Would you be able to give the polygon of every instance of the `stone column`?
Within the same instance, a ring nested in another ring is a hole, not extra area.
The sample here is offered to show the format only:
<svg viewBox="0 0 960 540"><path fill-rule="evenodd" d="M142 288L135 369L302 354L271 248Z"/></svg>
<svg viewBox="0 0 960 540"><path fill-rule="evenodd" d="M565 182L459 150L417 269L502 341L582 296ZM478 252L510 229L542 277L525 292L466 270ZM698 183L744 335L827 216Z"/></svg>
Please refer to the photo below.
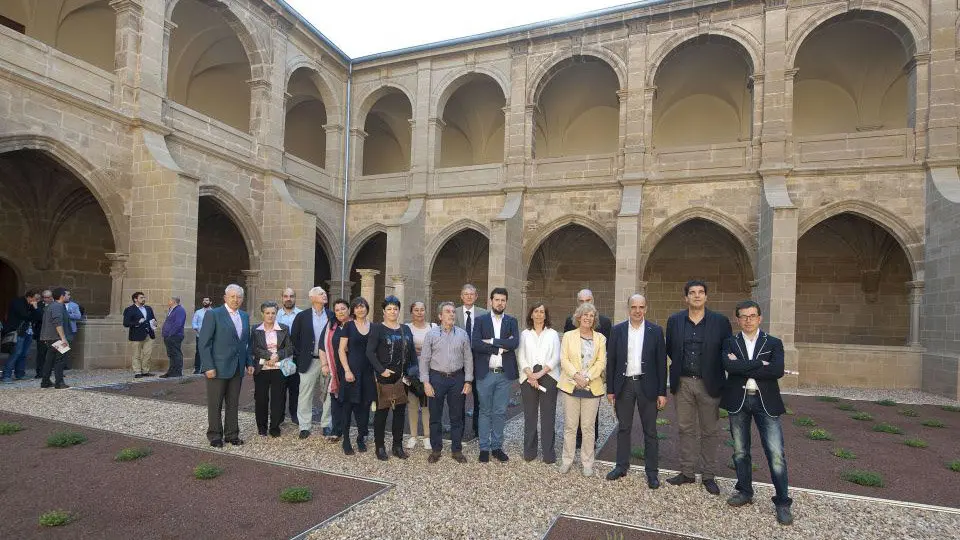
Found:
<svg viewBox="0 0 960 540"><path fill-rule="evenodd" d="M620 108L625 111L624 156L624 177L629 178L643 174L643 156L649 142L645 137L645 96L643 91L647 74L647 26L646 21L635 19L626 22L628 35L627 66L627 75L626 90Z"/></svg>
<svg viewBox="0 0 960 540"><path fill-rule="evenodd" d="M405 284L407 277L402 274L397 274L389 276L389 277L393 287L393 295L399 299L401 304L401 308L399 316L399 321L404 322L404 313L408 313L409 306L405 297Z"/></svg>
<svg viewBox="0 0 960 540"><path fill-rule="evenodd" d="M636 292L636 288L639 278L638 257L640 241L640 220L642 204L642 196L643 182L635 184L625 185L622 190L620 211L617 218L616 273L615 280L614 313L619 306L625 305L630 295Z"/></svg>
<svg viewBox="0 0 960 540"><path fill-rule="evenodd" d="M350 152L352 163L348 166L352 167L350 179L351 185L355 185L355 181L362 176L363 170L364 141L368 134L363 129L354 127L350 129L351 145L351 152ZM350 194L343 194L348 197Z"/></svg>
<svg viewBox="0 0 960 540"><path fill-rule="evenodd" d="M428 145L430 149L428 153L428 160L427 164L428 172L432 174L434 170L440 166L442 149L442 135L443 131L446 126L446 122L441 118L437 117L433 117L428 120Z"/></svg>
<svg viewBox="0 0 960 540"><path fill-rule="evenodd" d="M257 146L257 153L264 162L273 162L277 164L281 162L279 144L271 145L271 98L272 86L269 80L262 78L247 80L250 91L251 100L250 107L250 119L249 128Z"/></svg>
<svg viewBox="0 0 960 540"><path fill-rule="evenodd" d="M355 270L361 277L360 283L361 287L360 295L372 304L374 302L376 282L375 280L376 276L380 274L380 271L375 269L357 269ZM371 306L371 311L373 311L373 306Z"/></svg>
<svg viewBox="0 0 960 540"><path fill-rule="evenodd" d="M522 328L525 323L525 318L529 308L528 297L529 290L533 283L533 281L527 280L522 282L521 295L521 307L519 313L518 319Z"/></svg>
<svg viewBox="0 0 960 540"><path fill-rule="evenodd" d="M259 320L259 309L261 301L259 287L260 270L250 269L241 270L243 280L245 309L251 317L251 320L255 319Z"/></svg>
<svg viewBox="0 0 960 540"><path fill-rule="evenodd" d="M351 298L351 289L354 284L355 283L351 281L327 280L326 282L328 295L330 303L337 298L341 298L345 299L349 302Z"/></svg>
<svg viewBox="0 0 960 540"><path fill-rule="evenodd" d="M414 96L415 102L411 104L412 116L410 120L411 136L410 192L417 195L425 194L427 189L427 174L431 170L439 140L432 141L431 125L429 121L432 115L430 108L431 99L432 58L422 58L417 63L417 90Z"/></svg>
<svg viewBox="0 0 960 540"><path fill-rule="evenodd" d="M782 0L768 0L764 5L763 34L763 60L765 73L752 73L754 86L753 97L754 105L753 140L759 143L761 152L760 161L764 167L783 168L787 162L787 121L792 115L793 100L786 98L786 52L787 18L786 2Z"/></svg>
<svg viewBox="0 0 960 540"><path fill-rule="evenodd" d="M343 197L343 184L341 175L342 165L342 142L344 130L344 126L337 124L331 124L329 123L322 126L324 130L326 145L324 168L331 176L334 180L334 184L331 191L337 196Z"/></svg>
<svg viewBox="0 0 960 540"><path fill-rule="evenodd" d="M488 285L490 289L501 286L506 287L509 293L515 295L521 291L524 272L522 265L523 209L523 191L513 191L506 194L504 206L498 216L491 220L490 231L489 254Z"/></svg>
<svg viewBox="0 0 960 540"><path fill-rule="evenodd" d="M118 83L114 90L114 105L129 114L134 114L137 99L136 91L139 67L139 59L142 7L133 0L112 0L108 3L116 12L115 51L115 67Z"/></svg>
<svg viewBox="0 0 960 540"><path fill-rule="evenodd" d="M909 341L908 345L912 347L917 347L921 346L920 332L921 330L921 309L924 291L924 281L907 281L906 286L908 293L908 301L910 308L910 326Z"/></svg>
<svg viewBox="0 0 960 540"><path fill-rule="evenodd" d="M524 40L510 43L511 54L510 61L510 82L509 93L505 98L505 144L504 161L505 165L504 178L506 183L522 184L524 180L526 161L532 154L532 126L529 122L532 117L528 112L526 92L528 72L527 63L529 48L529 41Z"/></svg>
<svg viewBox="0 0 960 540"><path fill-rule="evenodd" d="M648 86L643 89L643 131L644 151L642 155L643 171L650 171L655 165L655 157L650 149L654 147L653 132L653 104L657 90L656 86Z"/></svg>
<svg viewBox="0 0 960 540"><path fill-rule="evenodd" d="M302 298L313 285L314 260L316 245L317 216L304 209L296 202L288 191L286 181L268 174L265 178L262 233L263 237L263 244L259 267L262 273L258 282L261 292L265 297L278 298L285 287L292 287Z"/></svg>
<svg viewBox="0 0 960 540"><path fill-rule="evenodd" d="M126 266L128 255L124 253L105 253L106 257L111 262L110 273L112 281L110 303L109 318L120 318L125 307L123 295L123 281L127 271Z"/></svg>

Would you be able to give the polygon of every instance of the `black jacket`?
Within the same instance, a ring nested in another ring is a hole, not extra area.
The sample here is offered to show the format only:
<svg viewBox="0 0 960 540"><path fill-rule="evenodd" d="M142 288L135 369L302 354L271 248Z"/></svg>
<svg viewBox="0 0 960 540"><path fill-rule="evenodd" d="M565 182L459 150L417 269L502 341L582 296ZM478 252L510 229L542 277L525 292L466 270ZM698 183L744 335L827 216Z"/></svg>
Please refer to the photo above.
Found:
<svg viewBox="0 0 960 540"><path fill-rule="evenodd" d="M33 325L36 313L40 310L33 307L23 296L12 299L10 303L7 316L7 322L5 326L5 332L17 331L17 336L22 336L26 335L27 328Z"/></svg>
<svg viewBox="0 0 960 540"><path fill-rule="evenodd" d="M663 331L661 327L645 319L644 324L644 334L643 349L641 353L641 365L644 376L641 380L644 391L648 399L653 399L657 396L666 396L667 367L666 358L666 349ZM628 358L627 357L630 321L628 320L618 324L612 328L611 335L607 343L607 359L606 378L607 394L613 394L618 395L622 389L626 380L625 376Z"/></svg>
<svg viewBox="0 0 960 540"><path fill-rule="evenodd" d="M123 326L128 328L128 341L145 341L148 336L151 340L156 338L155 332L151 327L150 322L155 319L154 312L150 306L144 306L147 314L143 323L139 322L141 318L144 318L142 313L136 305L130 305L123 311Z"/></svg>
<svg viewBox="0 0 960 540"><path fill-rule="evenodd" d="M418 363L412 332L406 324L401 324L399 329L401 337L400 343L393 344L394 347L400 347L399 360L391 356L391 344L384 338L388 330L382 323L375 323L371 325L366 348L366 356L376 375L377 380L382 383L394 383L407 374L410 366ZM387 368L394 372L388 379L380 376Z"/></svg>
<svg viewBox="0 0 960 540"><path fill-rule="evenodd" d="M313 349L315 345L315 338L313 326L313 310L312 306L296 314L290 331L294 352L294 359L298 373L304 373L310 369L316 353ZM327 315L327 325L324 330L329 326L329 322L335 318L333 312L328 309L323 308ZM326 344L322 338L319 345L325 352Z"/></svg>
<svg viewBox="0 0 960 540"><path fill-rule="evenodd" d="M724 342L732 335L732 329L728 318L716 312L707 309L704 316L705 332L703 339L703 353L701 359L701 374L708 394L714 397L720 397L724 386L725 376L721 355ZM666 344L667 354L671 357L670 377L671 393L676 394L680 387L683 357L684 331L685 320L688 316L688 310L684 310L670 316L667 323L666 334Z"/></svg>
<svg viewBox="0 0 960 540"><path fill-rule="evenodd" d="M742 408L746 393L745 385L748 379L752 378L756 381L762 405L767 414L771 416L778 416L785 413L785 407L780 392L778 381L784 374L784 348L781 340L760 330L752 359L747 357L747 349L741 332L725 340L722 353L723 365L728 375L720 406L730 413L736 413Z"/></svg>
<svg viewBox="0 0 960 540"><path fill-rule="evenodd" d="M251 350L253 357L254 373L259 374L263 367L259 360L269 360L271 353L267 347L266 338L266 332L257 326L252 329L251 336ZM276 324L280 327L277 331L277 354L280 360L294 355L294 349L290 337L288 327L280 322Z"/></svg>

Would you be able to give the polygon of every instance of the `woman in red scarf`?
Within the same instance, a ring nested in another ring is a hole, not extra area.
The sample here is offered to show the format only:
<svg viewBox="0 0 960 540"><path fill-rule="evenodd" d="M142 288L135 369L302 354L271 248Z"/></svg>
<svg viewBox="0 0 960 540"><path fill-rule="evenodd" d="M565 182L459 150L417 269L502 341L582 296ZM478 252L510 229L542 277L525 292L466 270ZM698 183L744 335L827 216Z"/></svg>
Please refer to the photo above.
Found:
<svg viewBox="0 0 960 540"><path fill-rule="evenodd" d="M329 324L324 336L327 354L327 361L331 372L328 400L331 413L332 420L330 434L326 439L331 442L337 442L341 440L342 434L342 407L343 403L341 393L342 384L344 380L344 371L336 357L340 339L340 332L344 324L350 320L349 304L346 300L341 298L334 301L333 306L335 317Z"/></svg>

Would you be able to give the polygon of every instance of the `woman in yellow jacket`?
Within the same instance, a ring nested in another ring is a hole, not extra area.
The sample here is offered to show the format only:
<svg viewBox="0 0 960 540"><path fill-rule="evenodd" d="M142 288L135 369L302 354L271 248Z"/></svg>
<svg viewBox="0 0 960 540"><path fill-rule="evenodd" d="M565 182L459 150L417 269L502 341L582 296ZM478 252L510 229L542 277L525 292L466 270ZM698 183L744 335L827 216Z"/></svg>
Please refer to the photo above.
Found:
<svg viewBox="0 0 960 540"><path fill-rule="evenodd" d="M595 432L595 422L599 409L601 397L605 394L604 370L606 366L606 338L596 330L598 318L597 310L592 303L583 303L576 310L573 317L577 328L563 334L561 348L561 376L557 386L562 395L565 416L563 450L560 471L563 475L568 472L573 464L576 445L576 436L578 424L582 432L581 459L584 476L593 476Z"/></svg>

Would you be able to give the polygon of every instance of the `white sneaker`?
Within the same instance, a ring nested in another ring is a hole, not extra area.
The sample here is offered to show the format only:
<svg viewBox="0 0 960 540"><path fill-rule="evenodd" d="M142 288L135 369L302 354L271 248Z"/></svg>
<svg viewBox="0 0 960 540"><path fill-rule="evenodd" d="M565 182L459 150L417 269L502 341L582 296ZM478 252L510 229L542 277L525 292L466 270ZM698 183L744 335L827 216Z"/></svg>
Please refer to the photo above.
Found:
<svg viewBox="0 0 960 540"><path fill-rule="evenodd" d="M560 474L567 474L570 470L572 466L572 463L562 463L559 469Z"/></svg>
<svg viewBox="0 0 960 540"><path fill-rule="evenodd" d="M425 450L432 450L432 448L429 437L423 437L422 442L423 442L423 446Z"/></svg>
<svg viewBox="0 0 960 540"><path fill-rule="evenodd" d="M594 476L594 472L592 468L593 467L584 467L583 470L583 475L586 477L590 477Z"/></svg>
<svg viewBox="0 0 960 540"><path fill-rule="evenodd" d="M416 447L417 441L417 437L415 436L410 436L407 441L405 445L406 449L413 449Z"/></svg>

